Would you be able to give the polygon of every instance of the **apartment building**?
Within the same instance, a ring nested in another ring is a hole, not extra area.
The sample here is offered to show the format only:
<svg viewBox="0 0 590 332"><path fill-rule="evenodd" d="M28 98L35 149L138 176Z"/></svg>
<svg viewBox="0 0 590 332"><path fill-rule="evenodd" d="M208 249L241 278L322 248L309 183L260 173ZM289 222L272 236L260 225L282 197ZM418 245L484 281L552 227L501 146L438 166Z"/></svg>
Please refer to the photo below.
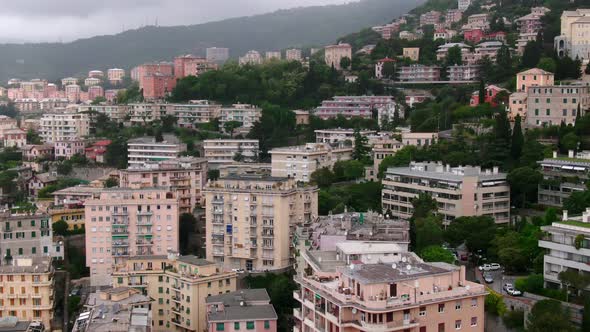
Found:
<svg viewBox="0 0 590 332"><path fill-rule="evenodd" d="M329 67L333 67L337 70L341 70L341 60L344 58L352 59L352 45L345 43L341 43L336 45L330 45L325 47L325 62Z"/></svg>
<svg viewBox="0 0 590 332"><path fill-rule="evenodd" d="M487 293L484 286L466 280L465 268L445 263L426 263L413 253L367 253L362 250L371 248L366 244L360 244L343 255L335 251L307 251L303 253L307 271L295 279L301 288L292 294L300 307L294 309L295 326L294 331L320 330L331 331L381 331L442 331L455 330L484 331L484 298ZM367 256L376 261L364 261ZM353 257L348 263L347 257ZM379 258L382 262L376 263Z"/></svg>
<svg viewBox="0 0 590 332"><path fill-rule="evenodd" d="M420 27L422 27L426 25L435 25L439 23L441 21L442 13L437 11L430 11L420 15Z"/></svg>
<svg viewBox="0 0 590 332"><path fill-rule="evenodd" d="M354 136L355 130L351 128L336 128L334 129L322 129L314 131L316 139L316 143L325 143L329 144L342 143L348 141L353 144L355 140ZM377 134L377 131L373 130L359 130L360 135L365 136L373 135Z"/></svg>
<svg viewBox="0 0 590 332"><path fill-rule="evenodd" d="M450 82L465 81L475 81L479 80L480 74L480 65L454 65L448 67L448 79Z"/></svg>
<svg viewBox="0 0 590 332"><path fill-rule="evenodd" d="M101 164L106 162L106 154L108 150L108 146L113 142L110 140L100 140L102 141L97 141L93 143L88 147L84 149L84 154L88 160Z"/></svg>
<svg viewBox="0 0 590 332"><path fill-rule="evenodd" d="M543 181L539 184L538 193L538 200L539 204L561 208L564 202L572 193L587 190L586 183L590 178L590 151L583 151L576 154L570 150L568 156L558 156L556 151L553 154L553 158L547 158L537 162L540 166L540 170L543 175Z"/></svg>
<svg viewBox="0 0 590 332"><path fill-rule="evenodd" d="M203 203L202 191L207 179L207 160L203 158L187 157L182 157L177 159L173 159L156 162L151 162L145 163L143 168L131 168L119 171L120 187L133 188L166 187L170 186L172 190L175 190L179 199L179 207L180 213L192 213L196 206Z"/></svg>
<svg viewBox="0 0 590 332"><path fill-rule="evenodd" d="M132 80L138 81L141 89L143 88L143 78L148 75L156 73L160 73L166 75L173 75L174 71L174 64L170 62L156 62L152 63L146 63L133 68L131 71L131 76Z"/></svg>
<svg viewBox="0 0 590 332"><path fill-rule="evenodd" d="M59 141L68 141L80 139L89 135L90 122L87 114L83 114L70 111L67 112L53 113L46 113L41 117L39 134L45 143L53 143Z"/></svg>
<svg viewBox="0 0 590 332"><path fill-rule="evenodd" d="M220 129L225 130L224 126L226 122L234 121L242 123L242 127L237 131L242 131L247 134L254 125L254 123L258 121L262 115L262 109L256 106L247 104L236 104L226 107L222 107L220 113Z"/></svg>
<svg viewBox="0 0 590 332"><path fill-rule="evenodd" d="M403 48L403 56L404 58L408 58L413 61L419 61L420 48L418 47L412 47L410 48Z"/></svg>
<svg viewBox="0 0 590 332"><path fill-rule="evenodd" d="M172 253L167 255L158 255L135 257L130 258L125 264L116 268L113 272L113 287L130 287L138 290L143 294L154 300L151 304L152 318L153 322L152 331L157 332L180 331L206 331L207 308L206 299L235 291L237 282L235 272L220 272L214 263L192 256L181 256Z"/></svg>
<svg viewBox="0 0 590 332"><path fill-rule="evenodd" d="M85 155L85 142L81 140L71 140L67 141L54 141L54 154L56 158L66 159L70 159L76 155Z"/></svg>
<svg viewBox="0 0 590 332"><path fill-rule="evenodd" d="M284 147L272 149L269 153L271 154L272 176L277 177L285 177L292 178L297 181L308 182L311 180L311 176L317 169L326 168L332 169L333 165L338 161L343 161L352 159L352 145L340 144L334 146L324 143L308 143L304 145Z"/></svg>
<svg viewBox="0 0 590 332"><path fill-rule="evenodd" d="M61 247L59 247L60 253L56 252L57 248L54 248L52 227L49 215L41 213L12 213L9 211L3 211L0 215L0 224L3 224L0 228L0 253L3 258L10 257L14 258L42 256L61 256Z"/></svg>
<svg viewBox="0 0 590 332"><path fill-rule="evenodd" d="M378 26L372 27L372 30L380 34L382 39L386 39L387 40L391 39L393 35L399 31L401 25L399 22L395 21L388 24L386 24L382 26Z"/></svg>
<svg viewBox="0 0 590 332"><path fill-rule="evenodd" d="M423 147L435 144L439 138L439 133L420 133L402 132L401 136L401 140L402 144L420 147Z"/></svg>
<svg viewBox="0 0 590 332"><path fill-rule="evenodd" d="M87 87L95 86L101 84L101 79L93 77L89 77L84 80L84 85Z"/></svg>
<svg viewBox="0 0 590 332"><path fill-rule="evenodd" d="M71 208L64 206L55 207L48 209L48 214L50 215L52 224L59 221L65 221L68 225L68 230L73 231L85 228L84 209L83 207L75 207Z"/></svg>
<svg viewBox="0 0 590 332"><path fill-rule="evenodd" d="M40 145L27 145L22 149L23 155L23 161L32 161L40 159L48 159L52 158L54 153L54 149L52 144L44 144Z"/></svg>
<svg viewBox="0 0 590 332"><path fill-rule="evenodd" d="M54 317L54 287L55 283L54 276L54 270L50 257L24 257L15 259L9 264L0 266L0 281L3 285L0 289L0 304L2 304L1 317L16 317L17 321L32 322L40 322L47 331L52 331L52 321ZM5 331L15 331L9 328Z"/></svg>
<svg viewBox="0 0 590 332"><path fill-rule="evenodd" d="M516 75L517 81L517 91L526 93L530 87L545 86L554 86L554 74L550 72L538 68L534 68L520 72Z"/></svg>
<svg viewBox="0 0 590 332"><path fill-rule="evenodd" d="M445 22L448 27L449 27L454 23L461 21L462 17L462 11L459 9L449 9L445 14Z"/></svg>
<svg viewBox="0 0 590 332"><path fill-rule="evenodd" d="M527 114L526 123L527 127L540 127L546 125L558 125L563 122L567 125L574 125L579 107L581 112L580 116L584 116L585 112L590 105L590 88L586 85L552 85L550 86L541 86L529 88L527 94Z"/></svg>
<svg viewBox="0 0 590 332"><path fill-rule="evenodd" d="M258 158L259 148L259 141L250 139L212 139L203 141L204 158L208 160L209 166L213 169L218 169L221 165L230 164L237 162L256 162Z"/></svg>
<svg viewBox="0 0 590 332"><path fill-rule="evenodd" d="M249 50L244 56L240 57L239 56L239 61L238 61L240 65L258 65L262 64L262 59L263 61L261 54L257 51L253 50Z"/></svg>
<svg viewBox="0 0 590 332"><path fill-rule="evenodd" d="M464 11L468 9L471 4L472 0L458 0L458 8L460 11Z"/></svg>
<svg viewBox="0 0 590 332"><path fill-rule="evenodd" d="M75 321L72 332L83 332L100 331L119 332L152 331L152 316L153 312L150 310L153 300L149 297L142 294L139 290L129 287L118 287L99 290L88 295L88 300L85 306L86 311L82 312Z"/></svg>
<svg viewBox="0 0 590 332"><path fill-rule="evenodd" d="M484 30L488 30L489 28L489 20L488 15L487 13L484 13L480 14L476 14L468 16L467 23L467 28L479 28Z"/></svg>
<svg viewBox="0 0 590 332"><path fill-rule="evenodd" d="M229 49L227 48L222 48L212 47L206 49L206 57L207 61L214 63L221 64L225 63L229 58Z"/></svg>
<svg viewBox="0 0 590 332"><path fill-rule="evenodd" d="M88 87L88 99L89 101L93 101L97 98L100 97L104 97L104 88L100 86L96 85Z"/></svg>
<svg viewBox="0 0 590 332"><path fill-rule="evenodd" d="M186 144L180 142L178 138L173 135L163 135L163 141L157 141L155 137L142 137L128 140L128 164L130 168L141 167L147 162L160 161L178 158L182 152L187 150Z"/></svg>
<svg viewBox="0 0 590 332"><path fill-rule="evenodd" d="M437 60L440 61L444 60L447 57L449 50L456 47L460 49L462 55L462 59L465 63L469 63L469 56L473 53L471 52L471 48L469 45L462 43L447 43L440 45L437 50Z"/></svg>
<svg viewBox="0 0 590 332"><path fill-rule="evenodd" d="M590 232L590 208L587 208L580 216L569 216L567 211L563 211L563 215L561 220L553 223L549 226L541 226L544 235L538 242L539 247L545 249L543 273L546 287L559 288L563 287L563 283L559 279L559 273L568 270L572 270L587 276L590 272ZM590 290L589 286L584 290Z"/></svg>
<svg viewBox="0 0 590 332"><path fill-rule="evenodd" d="M144 99L153 101L162 99L170 94L175 87L177 82L177 80L175 76L158 72L155 73L147 74L141 79L140 84L142 88L143 94Z"/></svg>
<svg viewBox="0 0 590 332"><path fill-rule="evenodd" d="M170 105L172 113L176 117L178 126L185 128L195 128L198 124L210 122L216 118L219 118L221 113L221 105L213 103L207 100L193 100L188 104L174 104Z"/></svg>
<svg viewBox="0 0 590 332"><path fill-rule="evenodd" d="M408 31L403 30L405 31L400 31L399 35L399 39L404 40L412 41L417 39L418 37L415 33Z"/></svg>
<svg viewBox="0 0 590 332"><path fill-rule="evenodd" d="M393 216L405 219L410 218L413 212L411 201L421 193L427 193L438 202L438 214L442 216L444 224L448 224L458 217L471 216L491 216L497 224L508 223L510 214L510 188L506 180L506 174L499 172L497 167L492 170L483 170L479 167L466 166L462 167L452 167L438 163L429 162L423 163L412 162L408 167L388 168L383 183L384 187L382 197L383 211L391 211Z"/></svg>
<svg viewBox="0 0 590 332"><path fill-rule="evenodd" d="M265 54L265 60L269 61L274 60L281 60L282 56L281 51L267 51Z"/></svg>
<svg viewBox="0 0 590 332"><path fill-rule="evenodd" d="M417 64L412 65L399 67L398 71L399 81L404 82L414 82L435 81L439 81L441 74L441 68L437 66L428 66Z"/></svg>
<svg viewBox="0 0 590 332"><path fill-rule="evenodd" d="M86 237L85 241L86 255L86 266L90 268L90 281L92 286L105 286L114 283L111 274L117 267L125 265L130 256L161 255L178 251L179 198L177 192L169 188L160 187L150 188L105 188L85 201Z"/></svg>
<svg viewBox="0 0 590 332"><path fill-rule="evenodd" d="M70 85L65 86L65 95L69 102L74 104L79 102L81 98L81 87L76 84L72 84Z"/></svg>
<svg viewBox="0 0 590 332"><path fill-rule="evenodd" d="M508 90L495 85L485 85L485 94L483 102L491 104L493 106L497 106L498 104L497 96L501 93L506 93L507 96L509 92ZM479 91L474 91L471 96L470 102L470 106L474 107L480 104Z"/></svg>
<svg viewBox="0 0 590 332"><path fill-rule="evenodd" d="M207 312L207 331L237 331L244 327L247 330L277 332L277 321L278 317L274 308L270 302L270 297L265 289L246 289L224 294L211 296L206 298Z"/></svg>
<svg viewBox="0 0 590 332"><path fill-rule="evenodd" d="M303 60L302 51L301 49L290 49L286 50L286 60L291 61L301 61Z"/></svg>
<svg viewBox="0 0 590 332"><path fill-rule="evenodd" d="M93 199L91 198L98 194L104 189L102 187L98 187L87 185L79 185L67 188L66 188L53 192L52 194L54 198L54 206L63 206L70 207L83 206L86 200Z"/></svg>
<svg viewBox="0 0 590 332"><path fill-rule="evenodd" d="M129 120L132 124L136 124L143 125L154 121L159 120L163 117L169 115L173 115L173 104L157 103L137 103L133 104L128 104L128 110Z"/></svg>
<svg viewBox="0 0 590 332"><path fill-rule="evenodd" d="M376 175L379 171L379 167L381 163L386 157L395 155L397 151L401 150L405 146L402 142L390 137L384 137L373 142L371 151L373 162L373 173Z"/></svg>
<svg viewBox="0 0 590 332"><path fill-rule="evenodd" d="M64 87L69 85L73 85L78 83L78 79L74 77L69 77L61 79L61 85Z"/></svg>
<svg viewBox="0 0 590 332"><path fill-rule="evenodd" d="M400 106L395 101L393 96L364 96L335 96L330 100L326 100L322 101L322 105L318 107L313 111L314 115L323 119L336 118L334 117L343 116L348 119L355 117L361 117L367 119L373 118L373 111L377 110L379 119L387 115L398 112L400 117L403 117L403 112Z"/></svg>
<svg viewBox="0 0 590 332"><path fill-rule="evenodd" d="M523 122L526 121L527 111L527 93L523 92L515 92L509 95L509 119L512 121L517 117L515 116L520 115Z"/></svg>
<svg viewBox="0 0 590 332"><path fill-rule="evenodd" d="M204 190L206 197L206 246L207 260L214 262L225 269L241 268L249 271L280 270L290 267L294 262L293 234L295 226L314 220L318 214L318 187L300 185L292 178L257 175L229 175L211 184Z"/></svg>
<svg viewBox="0 0 590 332"><path fill-rule="evenodd" d="M189 76L193 76L197 77L204 73L208 71L217 69L217 64L211 63L205 58L201 57L197 57L189 54L190 55L185 55L179 56L174 59L174 75L176 79L180 79Z"/></svg>
<svg viewBox="0 0 590 332"><path fill-rule="evenodd" d="M590 44L588 44L588 39L590 36L590 9L577 9L572 11L564 10L561 16L561 34L555 37L554 44L556 51L560 57L567 55L573 59L578 58L581 60L590 59Z"/></svg>
<svg viewBox="0 0 590 332"><path fill-rule="evenodd" d="M125 76L125 70L123 69L116 68L112 68L107 70L107 77L110 83L115 85L118 84L122 83L123 80Z"/></svg>

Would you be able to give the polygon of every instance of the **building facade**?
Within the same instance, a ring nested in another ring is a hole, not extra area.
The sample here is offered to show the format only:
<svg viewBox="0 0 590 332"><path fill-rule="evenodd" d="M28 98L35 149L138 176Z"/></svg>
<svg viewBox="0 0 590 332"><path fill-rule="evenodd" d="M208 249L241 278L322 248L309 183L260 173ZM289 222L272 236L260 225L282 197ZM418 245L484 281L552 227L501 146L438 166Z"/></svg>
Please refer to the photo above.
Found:
<svg viewBox="0 0 590 332"><path fill-rule="evenodd" d="M243 139L211 139L203 141L204 156L212 169L217 169L220 165L231 164L237 162L255 162L258 160L259 146L259 140Z"/></svg>
<svg viewBox="0 0 590 332"><path fill-rule="evenodd" d="M527 92L530 87L545 86L554 86L554 74L538 68L534 68L521 72L516 75L517 81L516 85L519 92Z"/></svg>
<svg viewBox="0 0 590 332"><path fill-rule="evenodd" d="M537 162L540 166L540 170L543 175L543 181L539 184L538 193L538 200L539 204L561 208L565 200L570 197L572 193L581 192L587 189L585 184L590 178L590 152L586 151L575 154L571 150L568 156L558 156L555 151L552 158L545 158L544 160Z"/></svg>
<svg viewBox="0 0 590 332"><path fill-rule="evenodd" d="M71 112L59 113L46 113L41 117L39 134L45 143L53 143L59 141L67 141L78 140L89 135L90 122L87 114L83 114Z"/></svg>
<svg viewBox="0 0 590 332"><path fill-rule="evenodd" d="M207 61L219 64L222 64L226 62L229 58L229 49L227 48L222 48L212 47L206 49L206 57Z"/></svg>
<svg viewBox="0 0 590 332"><path fill-rule="evenodd" d="M178 252L178 246L179 198L177 193L169 188L159 187L150 188L105 188L85 201L86 235L85 243L86 253L86 266L90 268L90 282L92 286L104 286L112 284L112 272L117 268L125 265L128 259L133 256L156 255L165 255L169 252Z"/></svg>
<svg viewBox="0 0 590 332"><path fill-rule="evenodd" d="M581 60L590 59L590 45L587 41L590 36L590 9L577 9L573 11L564 10L562 14L561 19L561 34L555 37L555 49L559 56L564 56L566 55L573 59L578 58Z"/></svg>
<svg viewBox="0 0 590 332"><path fill-rule="evenodd" d="M438 202L438 214L442 216L444 224L448 224L458 217L469 216L488 216L492 218L499 224L508 223L510 219L510 188L506 180L506 174L499 172L497 168L485 171L478 167L452 167L434 163L418 163L412 162L409 167L389 168L383 181L384 186L382 199L383 211L391 211L392 215L404 219L410 218L413 212L412 199L423 193L428 194Z"/></svg>
<svg viewBox="0 0 590 332"><path fill-rule="evenodd" d="M4 263L6 257L16 258L27 257L50 256L59 256L62 254L56 252L53 243L53 233L49 215L41 213L19 213L17 214L6 211L0 215L0 222L2 226L0 229L0 251L1 257Z"/></svg>
<svg viewBox="0 0 590 332"><path fill-rule="evenodd" d="M580 108L580 116L584 116L585 112L590 105L590 88L586 85L580 85L554 86L541 86L529 88L527 94L527 112L526 123L527 127L539 127L547 125L558 125L563 122L567 125L574 125L578 112L578 108Z"/></svg>
<svg viewBox="0 0 590 332"><path fill-rule="evenodd" d="M331 169L337 161L343 161L352 159L352 145L342 144L342 143L335 146L325 143L309 143L299 146L292 146L272 149L270 152L272 161L272 176L279 177L286 177L295 179L296 181L307 182L311 181L311 176L315 171L325 167Z"/></svg>
<svg viewBox="0 0 590 332"><path fill-rule="evenodd" d="M160 161L178 158L182 152L186 151L186 144L182 143L173 135L163 135L163 141L158 142L155 137L142 137L128 140L128 164L130 168L143 167L145 163L149 162Z"/></svg>
<svg viewBox="0 0 590 332"><path fill-rule="evenodd" d="M262 115L262 109L254 105L244 104L236 104L226 107L222 107L220 113L220 128L225 131L224 125L228 122L239 122L243 125L238 130L245 131L246 134L254 125L254 123L258 121Z"/></svg>
<svg viewBox="0 0 590 332"><path fill-rule="evenodd" d="M206 246L207 260L214 262L226 270L240 268L250 271L281 270L290 267L294 262L293 234L295 225L309 222L317 217L318 187L298 185L294 179L255 175L230 175L211 184L204 190L206 197Z"/></svg>
<svg viewBox="0 0 590 332"><path fill-rule="evenodd" d="M399 81L404 82L412 82L435 81L439 81L441 76L441 68L437 66L428 66L417 64L412 65L399 67L398 71Z"/></svg>
<svg viewBox="0 0 590 332"><path fill-rule="evenodd" d="M341 70L341 60L344 58L352 59L352 48L350 44L342 43L335 45L330 45L325 47L325 62L329 67L333 67L337 70Z"/></svg>
<svg viewBox="0 0 590 332"><path fill-rule="evenodd" d="M277 321L278 317L270 301L270 297L265 289L245 289L243 290L207 297L206 301L207 309L207 321L208 327L207 331L238 331L244 328L247 330L277 332Z"/></svg>

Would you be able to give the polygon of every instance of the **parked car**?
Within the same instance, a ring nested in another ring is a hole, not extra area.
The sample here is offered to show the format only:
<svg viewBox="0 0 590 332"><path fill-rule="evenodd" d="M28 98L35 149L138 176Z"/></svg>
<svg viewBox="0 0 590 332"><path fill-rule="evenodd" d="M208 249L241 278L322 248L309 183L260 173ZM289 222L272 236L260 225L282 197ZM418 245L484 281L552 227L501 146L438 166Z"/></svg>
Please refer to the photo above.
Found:
<svg viewBox="0 0 590 332"><path fill-rule="evenodd" d="M484 274L483 277L485 282L489 284L493 283L494 281L493 276L490 274Z"/></svg>
<svg viewBox="0 0 590 332"><path fill-rule="evenodd" d="M479 271L488 271L492 270L492 268L490 264L484 264L478 267Z"/></svg>
<svg viewBox="0 0 590 332"><path fill-rule="evenodd" d="M232 269L232 272L240 273L240 274L245 272L244 269Z"/></svg>
<svg viewBox="0 0 590 332"><path fill-rule="evenodd" d="M504 285L503 288L506 292L508 294L512 296L522 296L522 292L515 288L514 288L512 284L511 284L508 283Z"/></svg>
<svg viewBox="0 0 590 332"><path fill-rule="evenodd" d="M70 295L71 296L76 296L80 294L81 289L79 287L75 287L71 290Z"/></svg>
<svg viewBox="0 0 590 332"><path fill-rule="evenodd" d="M490 263L492 264L488 264L490 265L490 269L493 270L499 270L501 269L501 265L497 263Z"/></svg>

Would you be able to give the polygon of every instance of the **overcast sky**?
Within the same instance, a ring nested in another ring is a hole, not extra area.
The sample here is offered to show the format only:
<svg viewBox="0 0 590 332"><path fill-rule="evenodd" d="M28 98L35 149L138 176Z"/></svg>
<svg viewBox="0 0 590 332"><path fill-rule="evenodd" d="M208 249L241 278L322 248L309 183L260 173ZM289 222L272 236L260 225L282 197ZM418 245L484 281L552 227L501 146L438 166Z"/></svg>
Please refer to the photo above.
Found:
<svg viewBox="0 0 590 332"><path fill-rule="evenodd" d="M153 25L157 18L159 25L183 25L200 23L228 18L258 14L281 9L304 6L336 4L358 1L359 0L0 0L0 42L70 41L75 39L99 35L119 33L123 30L133 29L148 24Z"/></svg>

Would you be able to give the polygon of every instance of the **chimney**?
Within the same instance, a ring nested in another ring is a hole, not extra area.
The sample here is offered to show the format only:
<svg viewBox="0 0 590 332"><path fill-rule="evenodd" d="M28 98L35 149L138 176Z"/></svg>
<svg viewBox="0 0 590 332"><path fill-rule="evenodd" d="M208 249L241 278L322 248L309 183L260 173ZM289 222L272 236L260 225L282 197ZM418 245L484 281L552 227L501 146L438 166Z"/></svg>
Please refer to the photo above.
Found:
<svg viewBox="0 0 590 332"><path fill-rule="evenodd" d="M574 152L574 150L568 150L568 158L573 158L575 157Z"/></svg>
<svg viewBox="0 0 590 332"><path fill-rule="evenodd" d="M498 166L494 166L493 169L493 174L498 174L499 172L499 168Z"/></svg>
<svg viewBox="0 0 590 332"><path fill-rule="evenodd" d="M553 151L553 158L557 158L557 154L558 156L557 152L558 151Z"/></svg>
<svg viewBox="0 0 590 332"><path fill-rule="evenodd" d="M563 210L562 221L564 221L568 220L568 210Z"/></svg>
<svg viewBox="0 0 590 332"><path fill-rule="evenodd" d="M446 167L446 172L450 172L451 170L451 168L450 164L447 164Z"/></svg>

